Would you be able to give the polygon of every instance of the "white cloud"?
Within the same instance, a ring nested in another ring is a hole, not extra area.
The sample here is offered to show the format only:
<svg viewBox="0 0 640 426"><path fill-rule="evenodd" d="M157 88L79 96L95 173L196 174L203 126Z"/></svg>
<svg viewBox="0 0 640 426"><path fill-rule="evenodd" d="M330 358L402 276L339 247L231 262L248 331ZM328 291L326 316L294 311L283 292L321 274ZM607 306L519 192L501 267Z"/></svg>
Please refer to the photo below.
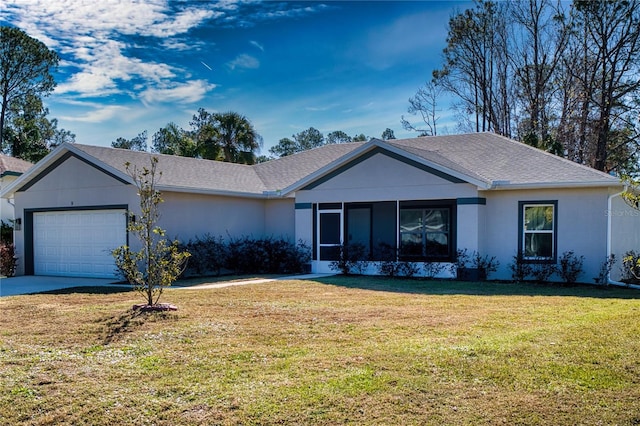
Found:
<svg viewBox="0 0 640 426"><path fill-rule="evenodd" d="M254 57L247 54L240 54L235 58L231 61L226 64L232 70L238 68L251 69L255 69L259 68L260 64L259 60Z"/></svg>
<svg viewBox="0 0 640 426"><path fill-rule="evenodd" d="M144 60L132 56L126 51L133 46L124 41L126 36L156 37L166 39L158 42L166 48L185 50L199 46L188 46L180 40L171 41L171 37L180 35L221 14L205 3L194 2L170 4L168 0L71 0L63 1L41 0L1 0L9 2L6 8L0 8L0 19L10 22L58 51L64 58L62 65L67 72L74 72L57 86L56 93L76 95L82 97L95 97L126 93L123 83L134 81L148 90L159 84L190 77L186 71L161 62Z"/></svg>
<svg viewBox="0 0 640 426"><path fill-rule="evenodd" d="M111 119L120 113L127 112L129 108L118 106L97 106L90 104L85 105L90 108L96 108L92 110L79 115L61 116L60 119L72 122L101 123Z"/></svg>
<svg viewBox="0 0 640 426"><path fill-rule="evenodd" d="M216 85L210 84L203 80L197 80L184 83L178 83L165 87L156 87L150 88L142 92L140 96L142 101L147 105L158 103L192 103L200 101L206 94L209 91L214 89Z"/></svg>

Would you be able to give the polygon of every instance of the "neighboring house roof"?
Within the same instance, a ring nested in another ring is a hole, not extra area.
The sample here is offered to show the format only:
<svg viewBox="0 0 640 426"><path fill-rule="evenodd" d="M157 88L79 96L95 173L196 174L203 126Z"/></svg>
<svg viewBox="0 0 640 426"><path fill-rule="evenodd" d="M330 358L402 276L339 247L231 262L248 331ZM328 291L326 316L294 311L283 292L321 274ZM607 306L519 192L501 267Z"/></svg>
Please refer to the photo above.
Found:
<svg viewBox="0 0 640 426"><path fill-rule="evenodd" d="M132 182L124 163L139 167L148 166L153 155L159 158L158 171L163 172L157 186L161 190L260 197L286 195L345 170L370 155L382 153L459 182L468 182L483 190L500 189L563 187L620 187L620 179L492 133L473 133L468 134L413 138L383 141L376 139L366 142L327 145L253 166L78 144L63 144L8 188L2 196L9 196L20 189L24 190L69 156L75 156L124 182Z"/></svg>
<svg viewBox="0 0 640 426"><path fill-rule="evenodd" d="M27 161L13 157L2 154L0 154L0 177L8 176L18 176L22 174L31 168L33 164Z"/></svg>

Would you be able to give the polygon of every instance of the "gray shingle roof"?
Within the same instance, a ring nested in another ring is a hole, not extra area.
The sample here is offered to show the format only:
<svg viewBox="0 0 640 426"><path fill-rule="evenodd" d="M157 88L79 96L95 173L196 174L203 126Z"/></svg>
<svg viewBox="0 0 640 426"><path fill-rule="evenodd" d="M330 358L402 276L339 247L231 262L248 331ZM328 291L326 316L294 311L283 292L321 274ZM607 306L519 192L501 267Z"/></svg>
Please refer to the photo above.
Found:
<svg viewBox="0 0 640 426"><path fill-rule="evenodd" d="M584 183L617 184L619 179L586 166L580 165L571 161L492 133L473 133L469 134L438 136L386 141L391 145L415 154L425 159L466 174L471 177L480 177L486 184L539 186ZM434 153L442 157L446 163L434 156Z"/></svg>
<svg viewBox="0 0 640 426"><path fill-rule="evenodd" d="M262 194L267 188L259 177L252 166L215 161L126 150L85 145L74 144L73 146L100 161L123 173L127 174L125 163L129 163L138 167L149 167L151 158L155 156L159 159L157 168L162 174L158 182L159 186L179 189L205 191L235 192L253 194Z"/></svg>
<svg viewBox="0 0 640 426"><path fill-rule="evenodd" d="M353 142L355 143L333 144L324 146L267 162L258 164L254 166L258 175L262 179L266 186L272 190L280 190L295 184L302 179L315 172L355 150L365 144L365 142Z"/></svg>
<svg viewBox="0 0 640 426"><path fill-rule="evenodd" d="M31 168L33 164L27 161L13 157L2 154L0 154L0 176L7 174L21 174L25 172Z"/></svg>
<svg viewBox="0 0 640 426"><path fill-rule="evenodd" d="M72 147L122 173L127 174L124 164L128 162L139 167L148 166L151 155L159 158L158 168L163 174L159 182L161 187L184 191L232 193L254 195L294 188L299 183L315 174L321 175L347 163L357 152L376 147L393 149L414 159L464 177L487 188L608 185L615 186L620 183L617 178L492 133L465 134L392 140L363 142L329 145L252 166L205 160L77 144Z"/></svg>

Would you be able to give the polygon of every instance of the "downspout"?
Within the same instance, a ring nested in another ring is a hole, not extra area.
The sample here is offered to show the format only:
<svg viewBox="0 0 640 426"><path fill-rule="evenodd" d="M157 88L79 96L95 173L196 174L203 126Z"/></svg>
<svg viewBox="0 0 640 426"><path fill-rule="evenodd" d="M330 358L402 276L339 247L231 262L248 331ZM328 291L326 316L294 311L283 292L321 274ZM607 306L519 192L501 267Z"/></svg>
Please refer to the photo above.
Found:
<svg viewBox="0 0 640 426"><path fill-rule="evenodd" d="M619 192L608 196L607 213L607 259L609 259L612 254L612 202L613 198L619 196L624 193L627 189L627 185L625 185L625 190ZM609 272L607 276L607 284L619 286L636 289L640 289L640 285L628 284L623 282L612 280Z"/></svg>

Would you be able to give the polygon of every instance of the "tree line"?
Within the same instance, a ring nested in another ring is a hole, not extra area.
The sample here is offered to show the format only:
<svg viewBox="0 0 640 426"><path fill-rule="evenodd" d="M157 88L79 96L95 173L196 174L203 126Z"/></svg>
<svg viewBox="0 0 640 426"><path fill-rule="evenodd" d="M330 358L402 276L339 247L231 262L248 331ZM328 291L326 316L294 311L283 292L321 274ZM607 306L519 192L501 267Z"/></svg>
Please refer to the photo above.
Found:
<svg viewBox="0 0 640 426"><path fill-rule="evenodd" d="M451 96L460 131L492 131L602 171L632 176L640 171L640 0L575 0L570 3L554 0L518 0L497 1L475 0L472 7L450 16L442 64L432 72L430 79L409 99L408 116L401 116L402 126L423 136L437 135L441 100L445 94ZM52 146L75 139L72 133L58 128L56 119L49 120L42 101L56 87L51 73L60 59L42 43L11 27L0 27L0 93L2 97L0 116L0 146L2 152L33 161L45 155ZM188 131L171 122L153 134L151 149L156 152L244 163L250 163L283 156L329 143L339 143L368 139L363 135L350 136L340 130L323 135L313 127L280 141L269 150L269 155L256 156L263 140L246 117L236 112L210 113L201 108L192 118ZM123 148L147 149L147 131L131 139L119 138L111 145ZM388 128L382 136L385 140L394 136Z"/></svg>
<svg viewBox="0 0 640 426"><path fill-rule="evenodd" d="M438 110L437 103L444 92L453 96L459 127L466 131L492 131L603 171L621 174L637 173L639 169L640 135L640 2L636 0L576 0L571 3L551 0L513 0L502 2L476 0L473 7L453 15L448 22L447 45L443 52L443 65L432 72L432 77L409 101L409 114L422 120L418 126L402 116L403 127L427 135L437 135Z"/></svg>
<svg viewBox="0 0 640 426"><path fill-rule="evenodd" d="M157 153L222 161L245 164L252 164L290 155L329 144L365 141L370 138L361 133L352 137L343 131L333 131L325 135L313 127L295 134L290 138L283 138L268 150L269 155L257 155L263 144L263 140L247 117L239 113L231 111L210 113L201 107L190 122L190 129L186 130L172 122L161 128L152 135L150 145L147 130L130 139L120 137L111 143L111 147L143 151L151 151ZM382 140L395 139L393 130L388 128L381 134Z"/></svg>

